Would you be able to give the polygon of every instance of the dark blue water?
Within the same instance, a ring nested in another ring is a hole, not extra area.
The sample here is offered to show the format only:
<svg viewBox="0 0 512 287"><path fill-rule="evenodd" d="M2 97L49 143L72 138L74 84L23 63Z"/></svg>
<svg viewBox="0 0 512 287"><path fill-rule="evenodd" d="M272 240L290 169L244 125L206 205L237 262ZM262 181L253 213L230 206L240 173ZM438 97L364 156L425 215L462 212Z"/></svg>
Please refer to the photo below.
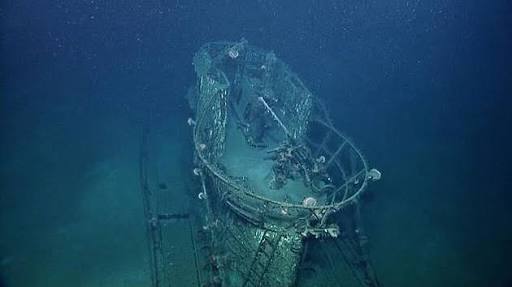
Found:
<svg viewBox="0 0 512 287"><path fill-rule="evenodd" d="M338 127L353 138L373 166L384 172L382 181L372 186L364 214L371 245L372 260L384 286L512 286L509 263L512 253L511 154L512 36L512 7L505 1L316 1L17 1L1 1L0 96L1 161L0 168L0 277L4 286L148 286L142 212L137 179L137 158L140 130L149 109L168 142L166 151L175 163L175 169L166 171L176 186L184 188L179 180L192 157L190 133L184 123L191 113L183 96L194 80L192 56L205 41L246 39L252 44L273 51L299 74L311 91L326 101Z"/></svg>

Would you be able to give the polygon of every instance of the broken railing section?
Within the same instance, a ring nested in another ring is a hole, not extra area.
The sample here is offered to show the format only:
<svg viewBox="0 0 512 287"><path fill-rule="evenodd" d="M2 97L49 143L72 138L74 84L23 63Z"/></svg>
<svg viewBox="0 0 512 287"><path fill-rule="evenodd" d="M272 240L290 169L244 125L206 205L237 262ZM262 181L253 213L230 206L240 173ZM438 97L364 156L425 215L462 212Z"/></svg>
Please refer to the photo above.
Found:
<svg viewBox="0 0 512 287"><path fill-rule="evenodd" d="M151 283L151 287L160 287L161 276L160 275L160 267L163 256L160 246L161 246L160 241L159 233L156 227L153 223L154 213L152 206L152 194L149 187L148 170L148 160L149 156L148 145L149 127L145 126L144 125L142 133L141 144L139 158L139 180L142 197L146 231L146 240L149 258L149 267Z"/></svg>
<svg viewBox="0 0 512 287"><path fill-rule="evenodd" d="M148 253L150 278L152 287L166 287L177 286L171 277L171 269L174 263L165 247L170 242L166 242L163 235L164 232L163 227L168 226L170 222L184 220L188 222L188 225L193 252L193 256L197 281L197 285L201 286L203 280L201 272L199 254L197 249L195 229L193 225L190 213L173 213L159 212L156 207L157 198L151 187L149 176L149 146L148 141L149 131L149 127L144 127L142 135L139 159L139 176L140 188L142 195L146 232L146 238ZM175 230L179 232L184 230Z"/></svg>
<svg viewBox="0 0 512 287"><path fill-rule="evenodd" d="M322 236L323 240L320 242L316 240L306 239L304 251L301 260L301 270L313 271L313 276L318 276L326 272L318 269L318 265L313 263L312 258L321 259L326 265L331 272L329 279L323 278L323 280L328 280L330 283L318 283L319 286L331 286L335 287L352 286L377 287L381 286L368 254L367 247L368 239L360 221L359 212L361 203L358 201L343 211L344 216L336 215L339 225L337 236ZM313 277L313 282L317 279Z"/></svg>

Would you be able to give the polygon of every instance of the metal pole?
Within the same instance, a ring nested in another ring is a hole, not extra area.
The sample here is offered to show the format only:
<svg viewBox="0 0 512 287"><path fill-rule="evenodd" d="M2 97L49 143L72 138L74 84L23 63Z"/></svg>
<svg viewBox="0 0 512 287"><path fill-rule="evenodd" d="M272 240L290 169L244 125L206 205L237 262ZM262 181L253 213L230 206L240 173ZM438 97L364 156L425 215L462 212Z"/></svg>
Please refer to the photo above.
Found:
<svg viewBox="0 0 512 287"><path fill-rule="evenodd" d="M286 135L290 138L292 138L291 134L287 128L282 122L279 118L263 98L264 97L258 97L258 99L265 107L270 113L274 119L284 131Z"/></svg>

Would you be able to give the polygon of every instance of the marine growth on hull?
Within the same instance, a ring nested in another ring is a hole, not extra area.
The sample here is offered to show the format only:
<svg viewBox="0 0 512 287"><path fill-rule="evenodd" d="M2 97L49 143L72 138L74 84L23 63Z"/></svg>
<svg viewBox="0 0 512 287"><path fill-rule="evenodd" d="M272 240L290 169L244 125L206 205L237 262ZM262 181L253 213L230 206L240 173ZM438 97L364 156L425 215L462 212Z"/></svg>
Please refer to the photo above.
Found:
<svg viewBox="0 0 512 287"><path fill-rule="evenodd" d="M170 273L165 249L172 233L165 231L167 220L200 218L201 229L196 237L192 222L190 226L197 281L200 286L379 286L366 251L366 237L360 224L360 198L370 182L380 179L380 171L369 168L364 157L351 141L335 128L325 107L306 87L297 75L271 51L266 51L250 45L244 39L239 42L211 42L201 47L194 57L194 66L198 78L186 96L195 115L187 121L193 130L195 176L198 180L197 199L200 211L196 215L153 212L152 203L156 201L149 187L146 151L141 153L141 184L145 201L152 280L154 287L172 283Z"/></svg>
<svg viewBox="0 0 512 287"><path fill-rule="evenodd" d="M337 238L341 231L335 214L356 202L369 182L381 178L377 169L369 169L366 160L354 144L334 127L324 106L305 86L296 74L272 52L259 49L243 40L235 43L223 42L207 43L196 54L193 60L198 82L189 90L188 97L196 118L188 120L193 129L197 168L194 172L201 177L202 190L198 197L206 201L208 228L216 263L213 282L226 286L289 286L296 283L299 268L305 254L305 248L308 238Z"/></svg>

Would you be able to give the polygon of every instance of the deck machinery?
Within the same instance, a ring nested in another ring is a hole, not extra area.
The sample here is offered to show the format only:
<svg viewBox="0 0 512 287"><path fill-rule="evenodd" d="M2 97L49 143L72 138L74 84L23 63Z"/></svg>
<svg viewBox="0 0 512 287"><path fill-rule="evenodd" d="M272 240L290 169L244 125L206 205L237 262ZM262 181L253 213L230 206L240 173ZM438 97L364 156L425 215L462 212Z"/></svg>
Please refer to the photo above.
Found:
<svg viewBox="0 0 512 287"><path fill-rule="evenodd" d="M205 224L202 229L208 234L211 250L210 285L215 286L287 286L300 285L301 268L307 269L308 256L317 253L314 249L322 249L322 242L333 242L340 254L328 256L326 260L338 261L345 260L358 282L364 286L377 286L378 282L366 254L366 238L359 224L359 200L369 183L380 178L380 171L369 168L367 161L354 143L335 128L324 106L306 87L296 74L272 52L262 50L242 40L238 42L215 42L204 44L195 55L193 62L198 81L189 91L187 97L195 114L188 122L192 126L195 151L195 173L200 179L199 199L204 201Z"/></svg>

